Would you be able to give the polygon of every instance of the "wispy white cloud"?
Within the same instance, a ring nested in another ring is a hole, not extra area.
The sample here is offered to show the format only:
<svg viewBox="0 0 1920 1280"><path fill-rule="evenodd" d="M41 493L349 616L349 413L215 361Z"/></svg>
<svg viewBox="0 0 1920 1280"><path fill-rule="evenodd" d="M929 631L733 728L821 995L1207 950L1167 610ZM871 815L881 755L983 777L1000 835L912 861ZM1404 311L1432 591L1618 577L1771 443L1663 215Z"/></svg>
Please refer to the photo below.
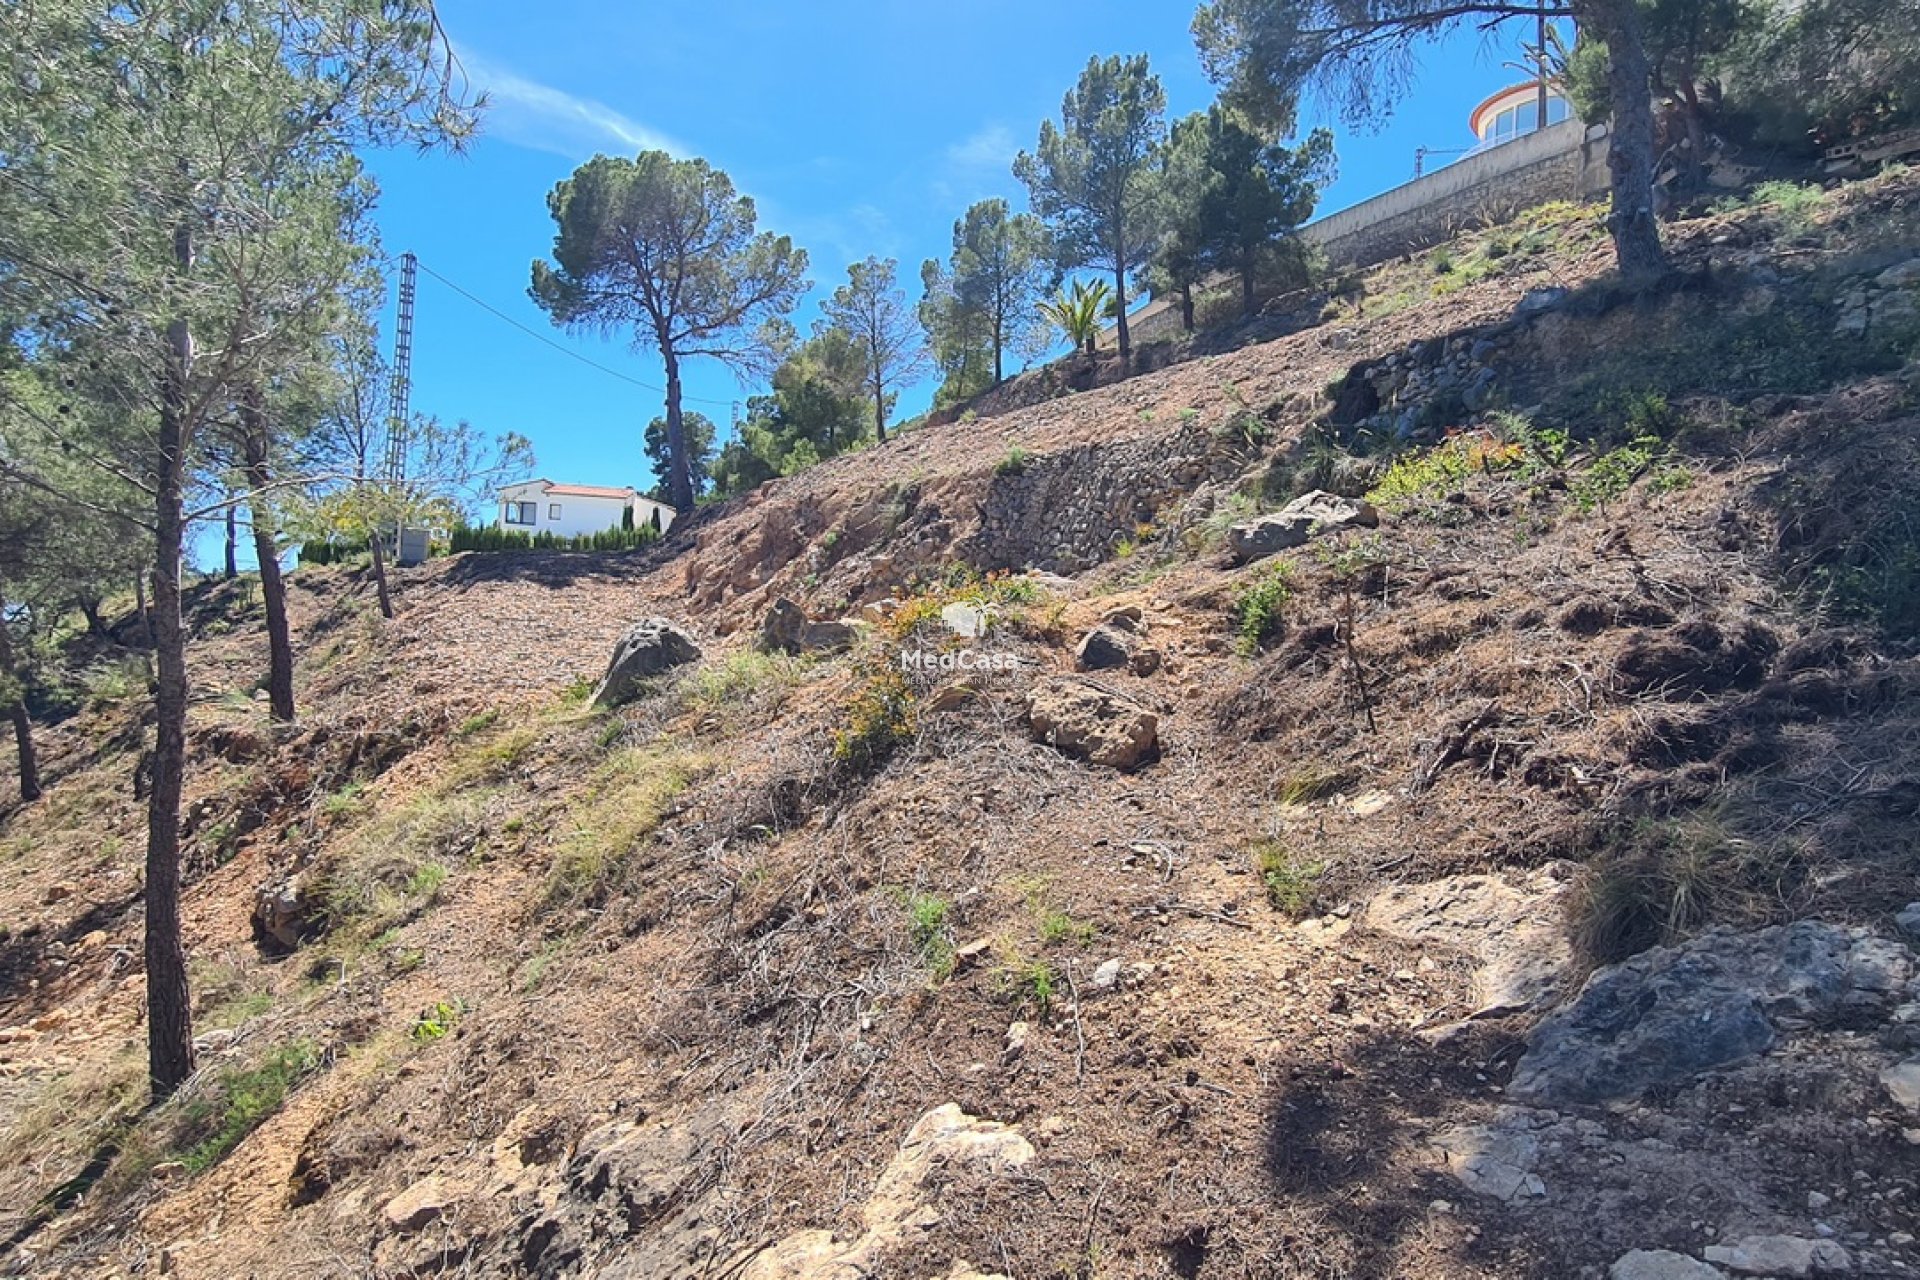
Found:
<svg viewBox="0 0 1920 1280"><path fill-rule="evenodd" d="M457 54L472 83L487 94L490 105L482 121L482 131L514 144L577 159L593 151L635 152L654 148L680 155L689 154L677 141L601 102L529 79L465 46Z"/></svg>
<svg viewBox="0 0 1920 1280"><path fill-rule="evenodd" d="M1010 164L1018 148L1011 130L1002 123L990 123L975 131L972 135L948 147L944 158L953 169L976 172L982 170L998 170Z"/></svg>
<svg viewBox="0 0 1920 1280"><path fill-rule="evenodd" d="M939 152L939 161L927 181L930 198L943 205L961 204L987 195L1004 192L1011 184L1010 169L1020 146L1013 133L1004 123L990 122Z"/></svg>

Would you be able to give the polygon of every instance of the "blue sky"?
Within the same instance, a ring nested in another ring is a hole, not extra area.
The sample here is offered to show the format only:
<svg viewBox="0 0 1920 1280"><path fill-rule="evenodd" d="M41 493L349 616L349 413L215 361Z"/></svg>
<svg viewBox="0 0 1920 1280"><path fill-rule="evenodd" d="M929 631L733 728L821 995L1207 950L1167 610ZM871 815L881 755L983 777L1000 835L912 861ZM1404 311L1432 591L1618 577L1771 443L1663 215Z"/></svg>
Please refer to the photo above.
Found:
<svg viewBox="0 0 1920 1280"><path fill-rule="evenodd" d="M970 0L966 5L930 5L921 0L819 0L805 4L714 0L698 5L619 4L601 0L447 0L441 11L467 72L493 99L479 138L462 156L380 153L368 158L383 191L378 220L387 252L415 251L425 266L563 346L639 382L661 386L659 358L622 340L559 332L526 296L531 261L552 246L546 193L592 153L628 154L650 147L705 157L757 201L761 228L789 235L810 254L815 291L792 317L804 332L849 263L870 254L899 258L901 279L917 299L919 262L949 251L951 224L973 200L997 194L1024 208L1026 194L1009 170L1092 54L1147 52L1167 91L1170 117L1203 108L1214 98L1189 38L1190 7L1105 0ZM431 276L422 276L417 312L413 408L532 439L543 476L577 483L652 483L639 443L645 422L662 411L661 396L576 362L474 306ZM1341 174L1321 203L1327 213L1410 179L1416 147L1464 147L1469 109L1516 74L1502 65L1530 32L1514 25L1491 40L1469 31L1428 53L1418 88L1382 128L1356 132L1309 105L1302 124L1335 127ZM724 428L731 404L749 395L723 367L697 361L686 369L686 394ZM926 407L931 385L904 394L900 417Z"/></svg>

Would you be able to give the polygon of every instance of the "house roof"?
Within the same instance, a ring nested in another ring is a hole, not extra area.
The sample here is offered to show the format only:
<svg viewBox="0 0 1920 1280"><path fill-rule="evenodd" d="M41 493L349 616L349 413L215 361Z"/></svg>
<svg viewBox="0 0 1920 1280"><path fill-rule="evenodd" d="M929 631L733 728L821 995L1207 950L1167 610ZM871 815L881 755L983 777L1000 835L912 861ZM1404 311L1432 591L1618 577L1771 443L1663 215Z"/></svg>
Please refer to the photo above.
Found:
<svg viewBox="0 0 1920 1280"><path fill-rule="evenodd" d="M599 486L564 484L547 482L547 493L568 496L610 498L629 498L635 496L636 490L629 486L619 488Z"/></svg>
<svg viewBox="0 0 1920 1280"><path fill-rule="evenodd" d="M620 499L636 496L638 491L631 487L616 487L562 484L537 477L501 486L501 493L537 486L545 493L566 496Z"/></svg>

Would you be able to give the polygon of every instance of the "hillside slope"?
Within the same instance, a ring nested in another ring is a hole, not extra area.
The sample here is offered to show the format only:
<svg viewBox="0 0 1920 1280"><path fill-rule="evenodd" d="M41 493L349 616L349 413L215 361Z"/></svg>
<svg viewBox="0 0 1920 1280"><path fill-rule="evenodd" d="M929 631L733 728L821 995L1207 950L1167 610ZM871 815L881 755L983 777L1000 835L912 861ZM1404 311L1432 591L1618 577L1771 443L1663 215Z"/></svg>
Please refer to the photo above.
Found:
<svg viewBox="0 0 1920 1280"><path fill-rule="evenodd" d="M274 731L250 692L263 664L258 610L237 586L197 597L186 920L205 1070L177 1101L141 1113L139 698L116 690L46 734L47 800L0 816L0 1186L12 1274L157 1275L1512 1277L1913 1273L1920 1102L1917 878L1920 744L1920 374L1920 181L1894 174L1803 205L1746 207L1671 228L1683 275L1658 298L1617 296L1594 211L1554 207L1377 273L1308 331L1003 415L916 431L705 512L687 536L638 556L455 556L398 576L399 618L383 625L359 570L300 571L293 580L302 723ZM649 615L684 626L705 654L610 713L587 699L623 629ZM1375 502L1381 519L1240 564L1231 528L1315 488ZM864 621L852 650L788 657L753 650L778 598ZM1096 628L1120 665L1076 672L1076 651ZM985 638L956 635L942 609L993 613ZM901 651L952 655L950 667L901 671Z"/></svg>

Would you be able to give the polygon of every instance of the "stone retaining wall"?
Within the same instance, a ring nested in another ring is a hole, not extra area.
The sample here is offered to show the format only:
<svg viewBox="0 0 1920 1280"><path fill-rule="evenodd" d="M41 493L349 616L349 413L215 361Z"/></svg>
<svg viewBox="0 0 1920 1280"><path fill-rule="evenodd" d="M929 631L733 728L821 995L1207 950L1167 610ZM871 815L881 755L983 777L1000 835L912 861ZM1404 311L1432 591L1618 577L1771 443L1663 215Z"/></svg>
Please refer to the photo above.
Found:
<svg viewBox="0 0 1920 1280"><path fill-rule="evenodd" d="M1585 199L1608 191L1606 129L1569 120L1495 146L1308 225L1301 234L1324 251L1332 268L1345 269L1366 266L1434 245L1476 222L1507 217L1527 207L1559 199Z"/></svg>

